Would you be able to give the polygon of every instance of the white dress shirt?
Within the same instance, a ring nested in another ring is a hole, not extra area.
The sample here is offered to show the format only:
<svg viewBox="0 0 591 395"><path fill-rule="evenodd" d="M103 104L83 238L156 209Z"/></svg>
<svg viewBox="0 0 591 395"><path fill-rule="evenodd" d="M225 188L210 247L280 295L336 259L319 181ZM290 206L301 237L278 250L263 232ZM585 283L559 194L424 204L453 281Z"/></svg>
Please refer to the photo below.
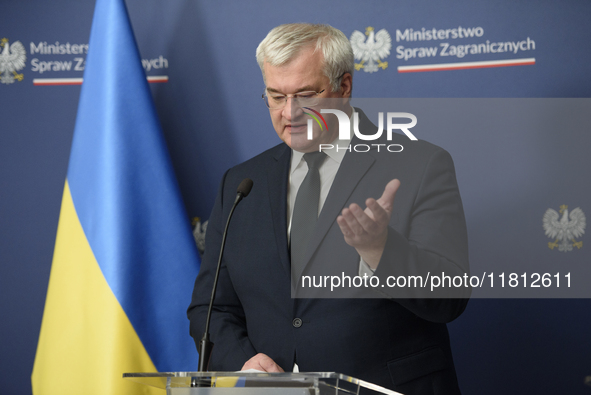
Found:
<svg viewBox="0 0 591 395"><path fill-rule="evenodd" d="M341 149L337 152L336 146L338 139L331 144L336 148L322 150L328 156L319 167L320 183L319 214L321 211L337 172L346 152L346 149ZM293 150L292 153L289 177L288 200L287 204L288 238L291 230L291 223L294 205L298 190L308 172L308 167L307 163L303 158L304 153Z"/></svg>

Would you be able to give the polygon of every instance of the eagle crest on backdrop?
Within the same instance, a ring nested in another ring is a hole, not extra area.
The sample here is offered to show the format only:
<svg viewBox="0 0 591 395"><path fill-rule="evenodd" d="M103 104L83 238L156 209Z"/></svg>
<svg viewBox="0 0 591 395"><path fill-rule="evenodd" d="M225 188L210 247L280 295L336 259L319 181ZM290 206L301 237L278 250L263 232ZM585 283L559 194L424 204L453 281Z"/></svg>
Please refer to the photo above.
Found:
<svg viewBox="0 0 591 395"><path fill-rule="evenodd" d="M383 61L386 57L390 55L391 44L392 40L390 35L384 28L375 33L373 27L366 27L365 35L356 29L351 35L350 40L354 54L354 58L361 61L355 64L355 70L363 70L370 73L376 72L381 68L385 70L388 66L388 62Z"/></svg>
<svg viewBox="0 0 591 395"><path fill-rule="evenodd" d="M0 54L0 83L7 84L14 83L15 80L22 81L23 79L23 74L18 74L17 72L25 67L26 55L26 51L23 45L20 41L16 41L9 45L9 41L7 38L3 38L0 42L0 47L2 47Z"/></svg>
<svg viewBox="0 0 591 395"><path fill-rule="evenodd" d="M574 239L581 237L584 233L586 225L586 218L582 210L578 207L572 210L569 215L568 205L561 205L559 212L549 208L545 213L543 217L543 226L546 236L555 240L547 244L551 250L558 246L558 250L564 252L572 251L573 247L582 248L583 241L578 242Z"/></svg>
<svg viewBox="0 0 591 395"><path fill-rule="evenodd" d="M199 217L194 217L192 221L193 231L193 235L198 249L201 255L203 255L205 248L205 236L207 228L208 221L202 222Z"/></svg>

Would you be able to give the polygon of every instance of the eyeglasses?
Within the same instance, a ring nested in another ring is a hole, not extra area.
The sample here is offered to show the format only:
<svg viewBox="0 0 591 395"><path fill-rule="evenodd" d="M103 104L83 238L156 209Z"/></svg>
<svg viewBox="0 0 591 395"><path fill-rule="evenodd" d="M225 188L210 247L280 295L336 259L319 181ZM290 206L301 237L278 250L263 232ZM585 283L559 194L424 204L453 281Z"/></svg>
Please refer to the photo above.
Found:
<svg viewBox="0 0 591 395"><path fill-rule="evenodd" d="M324 89L319 92L311 91L297 92L299 93L284 95L285 94L271 93L273 94L264 93L262 97L266 105L270 109L281 109L285 107L288 98L290 97L298 103L301 107L309 106L313 106L317 104L319 100L318 96L326 90Z"/></svg>

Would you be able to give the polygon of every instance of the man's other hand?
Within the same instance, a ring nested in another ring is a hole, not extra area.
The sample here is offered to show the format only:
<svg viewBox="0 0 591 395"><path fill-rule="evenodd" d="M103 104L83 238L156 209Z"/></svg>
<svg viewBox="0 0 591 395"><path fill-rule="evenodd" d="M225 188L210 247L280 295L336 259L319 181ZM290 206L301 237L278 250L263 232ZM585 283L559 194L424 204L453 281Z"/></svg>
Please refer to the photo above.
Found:
<svg viewBox="0 0 591 395"><path fill-rule="evenodd" d="M381 197L377 200L370 198L366 200L367 209L363 210L355 203L351 204L348 208L344 208L337 220L346 242L357 250L362 259L374 270L377 268L386 244L388 230L387 230L392 211L393 203L396 192L400 186L400 180L394 179L387 184Z"/></svg>
<svg viewBox="0 0 591 395"><path fill-rule="evenodd" d="M284 370L278 365L268 356L262 353L259 353L247 361L244 365L241 370L255 369L266 372L284 372Z"/></svg>

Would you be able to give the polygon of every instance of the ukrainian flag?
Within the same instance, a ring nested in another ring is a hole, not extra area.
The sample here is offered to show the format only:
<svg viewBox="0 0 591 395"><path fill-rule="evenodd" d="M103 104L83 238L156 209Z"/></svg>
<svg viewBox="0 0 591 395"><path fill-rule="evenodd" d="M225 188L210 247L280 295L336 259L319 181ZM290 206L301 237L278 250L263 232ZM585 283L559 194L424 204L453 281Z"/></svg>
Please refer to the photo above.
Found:
<svg viewBox="0 0 591 395"><path fill-rule="evenodd" d="M189 332L185 311L190 301L193 285L199 266L199 258L154 106L123 0L97 0L61 210L45 308L32 377L33 394L123 394L146 393L149 388L122 379L123 372L143 372L193 370L197 367L197 354Z"/></svg>

